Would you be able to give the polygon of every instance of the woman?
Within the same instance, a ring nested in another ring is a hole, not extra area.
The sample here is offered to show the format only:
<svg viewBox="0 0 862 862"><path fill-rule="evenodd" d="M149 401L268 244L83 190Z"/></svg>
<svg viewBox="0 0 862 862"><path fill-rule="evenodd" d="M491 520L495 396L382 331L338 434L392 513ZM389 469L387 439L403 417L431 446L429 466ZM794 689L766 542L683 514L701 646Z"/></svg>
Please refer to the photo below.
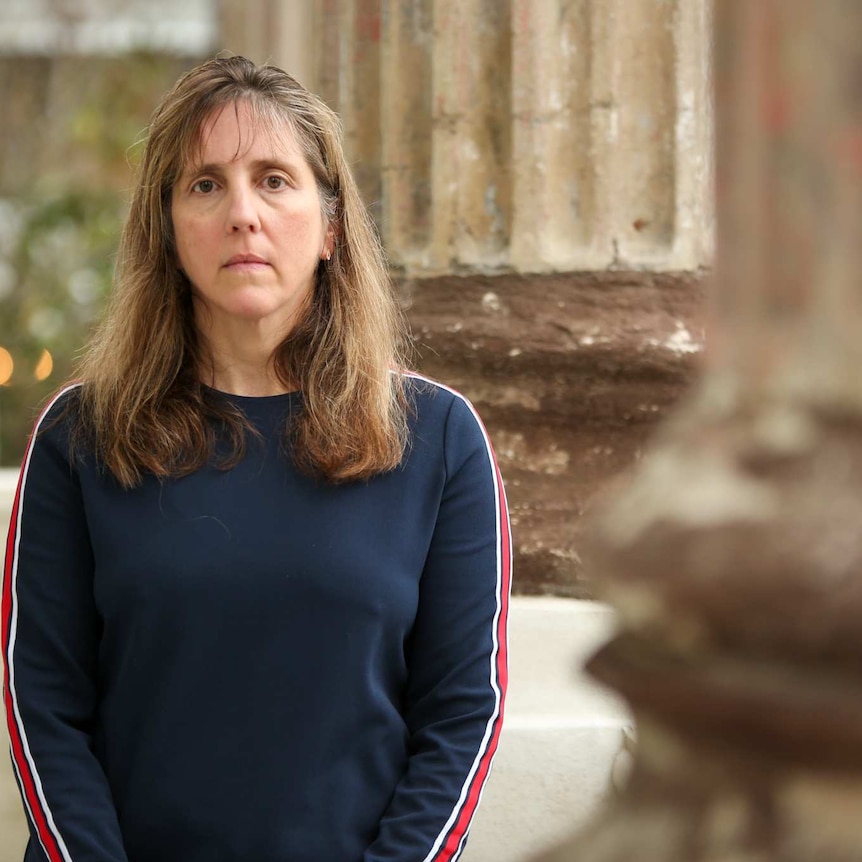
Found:
<svg viewBox="0 0 862 862"><path fill-rule="evenodd" d="M506 676L505 632L511 558L504 493L486 435L469 403L447 388L399 371L402 330L378 245L342 152L337 120L327 107L283 72L236 57L209 61L182 77L154 114L122 242L113 301L80 367L81 382L62 389L39 420L24 463L9 534L3 597L4 694L15 769L32 831L25 860L168 862L360 862L456 859L460 855L499 736Z"/></svg>

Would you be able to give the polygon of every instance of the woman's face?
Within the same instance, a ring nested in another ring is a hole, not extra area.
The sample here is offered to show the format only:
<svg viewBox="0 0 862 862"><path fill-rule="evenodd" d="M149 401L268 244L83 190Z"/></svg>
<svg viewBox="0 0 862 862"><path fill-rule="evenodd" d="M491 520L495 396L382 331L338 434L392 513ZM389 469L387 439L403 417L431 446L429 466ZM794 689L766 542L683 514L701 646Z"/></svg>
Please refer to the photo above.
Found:
<svg viewBox="0 0 862 862"><path fill-rule="evenodd" d="M199 161L186 166L173 189L171 212L179 264L192 284L197 321L204 308L208 314L207 328L229 327L241 321L252 322L282 337L290 331L312 293L318 261L330 254L332 237L323 219L316 180L288 123L276 130L256 129L248 105L240 101L214 113L203 125Z"/></svg>

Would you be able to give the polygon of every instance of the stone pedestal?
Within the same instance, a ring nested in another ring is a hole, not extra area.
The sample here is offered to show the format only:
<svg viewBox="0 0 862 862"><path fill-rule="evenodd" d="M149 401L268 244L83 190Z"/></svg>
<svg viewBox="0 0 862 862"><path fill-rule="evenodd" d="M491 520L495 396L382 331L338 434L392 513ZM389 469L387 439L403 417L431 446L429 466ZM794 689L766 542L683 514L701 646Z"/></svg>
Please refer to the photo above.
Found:
<svg viewBox="0 0 862 862"><path fill-rule="evenodd" d="M862 689L859 674L862 645L862 356L862 290L859 285L862 221L862 7L854 0L717 0L716 11L718 278L713 294L707 370L695 397L666 425L629 484L598 520L589 561L604 594L620 612L621 632L589 664L595 676L620 691L631 702L638 724L638 748L632 779L621 799L557 856L553 862L735 862L742 859L776 862L848 862L862 858L859 804L862 797Z"/></svg>

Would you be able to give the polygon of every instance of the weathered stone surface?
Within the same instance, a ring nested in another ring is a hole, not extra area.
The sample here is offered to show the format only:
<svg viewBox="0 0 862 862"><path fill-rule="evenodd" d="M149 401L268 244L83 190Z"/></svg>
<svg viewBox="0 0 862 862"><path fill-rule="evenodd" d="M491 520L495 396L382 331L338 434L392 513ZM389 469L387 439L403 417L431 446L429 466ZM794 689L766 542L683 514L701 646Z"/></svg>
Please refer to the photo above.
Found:
<svg viewBox="0 0 862 862"><path fill-rule="evenodd" d="M711 264L713 216L709 29L711 4L705 0L542 0L390 0L314 0L315 16L296 19L297 26L308 26L307 41L313 46L315 79L310 84L344 117L348 152L367 202L377 218L392 263L410 276L478 271L556 272L606 269L693 270ZM244 41L225 31L228 46L243 51ZM248 14L242 0L224 0L241 15Z"/></svg>
<svg viewBox="0 0 862 862"><path fill-rule="evenodd" d="M414 333L420 370L462 391L475 403L491 433L508 491L516 551L514 589L519 592L587 597L594 591L581 566L582 515L622 470L636 461L657 422L687 389L702 349L702 298L704 274L650 274L635 271L544 276L476 276L402 281L400 285Z"/></svg>

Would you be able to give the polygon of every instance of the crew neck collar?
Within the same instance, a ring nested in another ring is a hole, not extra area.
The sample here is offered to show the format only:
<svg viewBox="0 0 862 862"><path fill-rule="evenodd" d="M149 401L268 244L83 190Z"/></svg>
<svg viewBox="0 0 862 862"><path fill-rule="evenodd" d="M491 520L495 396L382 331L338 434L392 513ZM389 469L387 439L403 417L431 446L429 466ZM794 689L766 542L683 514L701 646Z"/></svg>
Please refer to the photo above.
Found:
<svg viewBox="0 0 862 862"><path fill-rule="evenodd" d="M205 390L217 396L239 403L277 403L283 401L288 401L300 397L301 391L297 390L270 395L257 396L243 395L235 393L226 392L207 385L208 384L201 384Z"/></svg>

